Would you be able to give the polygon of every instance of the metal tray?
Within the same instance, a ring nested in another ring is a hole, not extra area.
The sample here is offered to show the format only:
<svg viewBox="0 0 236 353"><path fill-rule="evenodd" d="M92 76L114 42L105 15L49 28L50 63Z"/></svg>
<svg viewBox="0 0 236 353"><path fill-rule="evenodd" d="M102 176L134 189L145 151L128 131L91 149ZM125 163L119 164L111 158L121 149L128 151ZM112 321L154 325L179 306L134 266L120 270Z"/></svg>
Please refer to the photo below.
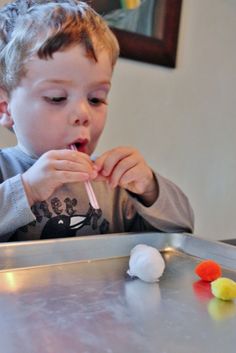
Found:
<svg viewBox="0 0 236 353"><path fill-rule="evenodd" d="M202 259L211 258L220 263L223 269L223 275L236 281L236 248L230 245L206 240L186 234L145 233L133 234L128 233L30 242L6 243L0 245L0 351L6 353L153 353L234 353L236 344L236 301L224 302L213 297L208 283L200 281L194 273L195 266ZM135 245L143 243L153 246L161 251L166 263L166 269L159 282L154 284L146 283L138 279L132 280L126 275L130 251Z"/></svg>

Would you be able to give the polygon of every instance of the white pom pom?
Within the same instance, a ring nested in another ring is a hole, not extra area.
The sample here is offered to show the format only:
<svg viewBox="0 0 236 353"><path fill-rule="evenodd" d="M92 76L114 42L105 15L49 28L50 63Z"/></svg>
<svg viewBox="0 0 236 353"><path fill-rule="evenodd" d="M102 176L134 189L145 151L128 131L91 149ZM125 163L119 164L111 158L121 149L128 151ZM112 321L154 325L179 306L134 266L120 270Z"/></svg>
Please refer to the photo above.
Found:
<svg viewBox="0 0 236 353"><path fill-rule="evenodd" d="M163 273L165 268L165 263L162 256L159 251L155 248L144 244L139 244L132 249L130 255L129 265L129 269L127 272L131 277L135 276L146 282L157 282Z"/></svg>

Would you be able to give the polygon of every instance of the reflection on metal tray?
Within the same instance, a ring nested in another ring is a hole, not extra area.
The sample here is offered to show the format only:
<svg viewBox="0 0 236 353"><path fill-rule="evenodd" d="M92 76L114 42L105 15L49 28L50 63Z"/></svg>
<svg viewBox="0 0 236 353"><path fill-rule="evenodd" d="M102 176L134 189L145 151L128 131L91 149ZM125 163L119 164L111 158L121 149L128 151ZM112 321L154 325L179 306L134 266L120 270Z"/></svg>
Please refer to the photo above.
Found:
<svg viewBox="0 0 236 353"><path fill-rule="evenodd" d="M236 248L230 245L206 240L186 234L141 233L143 234L117 234L45 241L4 244L0 244L0 328L1 332L0 339L1 351L5 353L81 353L199 353L231 353L235 352L236 303L222 301L212 297L210 284L199 281L193 270L200 259L211 258L222 264L223 275L236 281ZM130 251L135 245L144 243L155 247L162 251L166 264L166 269L159 283L152 284L130 279L126 275Z"/></svg>

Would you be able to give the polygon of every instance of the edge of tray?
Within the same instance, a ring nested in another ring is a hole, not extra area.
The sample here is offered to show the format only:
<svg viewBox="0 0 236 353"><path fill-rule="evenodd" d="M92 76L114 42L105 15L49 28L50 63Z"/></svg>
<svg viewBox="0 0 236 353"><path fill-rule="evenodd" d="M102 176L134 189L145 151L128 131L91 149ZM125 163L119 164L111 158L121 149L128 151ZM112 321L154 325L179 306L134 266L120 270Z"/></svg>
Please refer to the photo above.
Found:
<svg viewBox="0 0 236 353"><path fill-rule="evenodd" d="M198 236L186 233L167 233L152 232L148 233L122 233L71 238L65 238L46 240L5 243L0 243L0 272L2 271L39 266L55 265L57 264L81 261L88 261L116 257L124 257L130 255L130 251L136 244L146 244L155 247L160 251L177 251L203 259L209 258L218 262L223 266L232 270L236 270L236 248L232 245L219 242L206 240Z"/></svg>

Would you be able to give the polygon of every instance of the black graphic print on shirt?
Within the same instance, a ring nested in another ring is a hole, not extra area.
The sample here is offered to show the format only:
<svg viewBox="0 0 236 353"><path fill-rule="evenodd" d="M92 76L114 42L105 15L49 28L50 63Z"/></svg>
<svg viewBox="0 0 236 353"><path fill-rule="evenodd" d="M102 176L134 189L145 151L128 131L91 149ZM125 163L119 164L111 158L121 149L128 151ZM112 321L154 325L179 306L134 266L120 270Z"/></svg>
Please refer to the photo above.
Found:
<svg viewBox="0 0 236 353"><path fill-rule="evenodd" d="M109 232L109 223L103 216L101 209L94 209L89 203L88 210L84 213L78 212L78 201L74 198L72 199L68 197L62 202L57 196L49 202L44 201L38 203L32 207L32 211L37 219L29 225L33 228L38 227L40 223L41 233L40 238L44 239L66 237L71 237L80 235L99 234L104 234ZM22 227L21 231L25 232L29 231L28 227Z"/></svg>

